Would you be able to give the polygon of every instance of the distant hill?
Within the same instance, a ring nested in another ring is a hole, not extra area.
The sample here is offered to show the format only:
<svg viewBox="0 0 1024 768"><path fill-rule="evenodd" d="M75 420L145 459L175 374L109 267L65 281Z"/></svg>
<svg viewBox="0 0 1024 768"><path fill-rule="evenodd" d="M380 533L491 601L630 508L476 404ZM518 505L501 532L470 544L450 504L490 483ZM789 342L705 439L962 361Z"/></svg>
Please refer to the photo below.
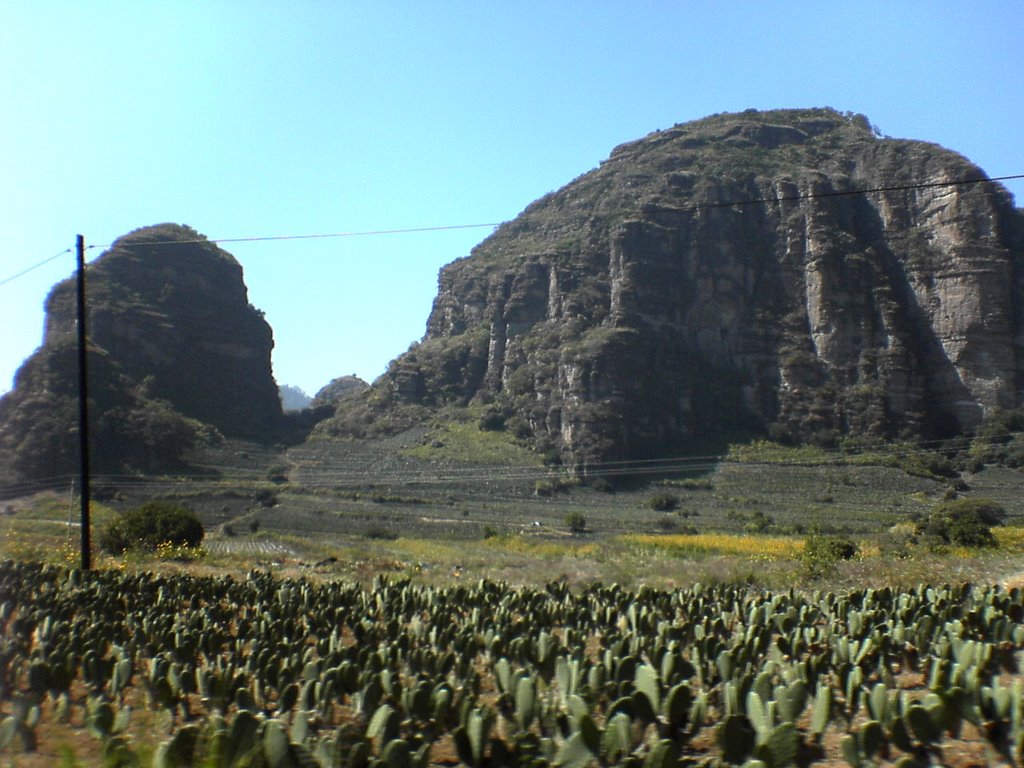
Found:
<svg viewBox="0 0 1024 768"><path fill-rule="evenodd" d="M336 405L341 399L364 390L369 386L366 382L353 374L336 378L320 389L312 400L311 405L315 407L330 405Z"/></svg>
<svg viewBox="0 0 1024 768"><path fill-rule="evenodd" d="M240 264L230 255L187 226L164 224L140 229L120 238L87 268L90 395L95 469L108 472L127 470L160 471L179 464L188 447L218 434L253 439L270 439L281 429L282 411L271 369L272 331L260 312L249 304ZM0 451L8 455L22 478L50 478L77 470L77 416L76 301L74 279L56 284L46 301L46 324L43 344L18 370L13 391L0 399Z"/></svg>
<svg viewBox="0 0 1024 768"><path fill-rule="evenodd" d="M881 137L864 116L825 109L721 114L664 130L616 148L599 167L538 200L474 249L471 255L444 268L424 339L394 361L369 392L345 406L320 428L327 434L357 434L373 423L406 424L397 414L480 402L519 435L577 467L595 461L654 456L738 431L830 445L843 438L939 437L972 428L992 411L1022 406L1024 368L1024 217L1002 185L983 181L985 173L962 156L933 144Z"/></svg>
<svg viewBox="0 0 1024 768"><path fill-rule="evenodd" d="M279 397L281 401L283 410L286 412L300 411L308 407L312 401L312 397L300 388L295 386L285 384L279 386Z"/></svg>

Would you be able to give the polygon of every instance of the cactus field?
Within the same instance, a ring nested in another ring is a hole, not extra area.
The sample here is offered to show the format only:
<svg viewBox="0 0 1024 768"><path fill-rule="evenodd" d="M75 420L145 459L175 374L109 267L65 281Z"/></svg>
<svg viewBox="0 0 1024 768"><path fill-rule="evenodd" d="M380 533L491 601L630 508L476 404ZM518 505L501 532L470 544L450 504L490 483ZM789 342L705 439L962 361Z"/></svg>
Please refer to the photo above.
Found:
<svg viewBox="0 0 1024 768"><path fill-rule="evenodd" d="M976 765L1020 762L1024 734L1024 683L1017 668L1024 639L1024 594L1012 589L967 584L833 591L776 591L725 585L662 590L595 583L575 589L560 581L533 587L486 581L439 587L380 577L371 584L281 578L260 570L239 577L94 571L8 560L0 564L0 755L12 765L292 766L403 768L464 764L470 768L727 765Z"/></svg>

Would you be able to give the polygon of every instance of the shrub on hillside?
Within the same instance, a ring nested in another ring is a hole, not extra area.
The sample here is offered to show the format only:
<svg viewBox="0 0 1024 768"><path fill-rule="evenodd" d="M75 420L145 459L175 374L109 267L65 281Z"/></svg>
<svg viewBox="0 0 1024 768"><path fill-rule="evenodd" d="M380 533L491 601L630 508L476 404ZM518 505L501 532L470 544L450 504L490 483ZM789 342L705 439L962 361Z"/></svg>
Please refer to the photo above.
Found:
<svg viewBox="0 0 1024 768"><path fill-rule="evenodd" d="M811 535L805 541L804 556L811 559L826 560L834 562L840 560L851 560L860 552L857 544L851 539L845 536L819 535Z"/></svg>
<svg viewBox="0 0 1024 768"><path fill-rule="evenodd" d="M518 439L523 440L529 439L533 434L532 428L527 420L519 416L512 416L505 421L505 429Z"/></svg>
<svg viewBox="0 0 1024 768"><path fill-rule="evenodd" d="M671 511L677 508L680 500L676 495L665 492L659 492L648 498L648 506L655 511Z"/></svg>
<svg viewBox="0 0 1024 768"><path fill-rule="evenodd" d="M997 503L988 499L970 498L963 498L945 501L937 505L929 517L921 525L919 531L926 540L959 546L976 547L993 547L997 544L991 530L993 526L1001 525L1006 517L1005 509Z"/></svg>
<svg viewBox="0 0 1024 768"><path fill-rule="evenodd" d="M478 425L480 430L485 431L502 431L506 429L506 418L501 408L495 405L491 405L486 408L479 419Z"/></svg>
<svg viewBox="0 0 1024 768"><path fill-rule="evenodd" d="M611 494L615 492L616 490L615 484L607 477L601 475L586 479L586 485L595 491Z"/></svg>
<svg viewBox="0 0 1024 768"><path fill-rule="evenodd" d="M776 528L774 517L765 514L761 511L757 510L749 516L743 526L743 532L751 535L768 533Z"/></svg>
<svg viewBox="0 0 1024 768"><path fill-rule="evenodd" d="M582 513L576 512L567 514L564 521L572 534L581 534L587 531L587 526L585 517Z"/></svg>
<svg viewBox="0 0 1024 768"><path fill-rule="evenodd" d="M898 465L907 473L913 476L939 480L956 478L958 474L957 468L949 458L940 454L920 451L898 456Z"/></svg>
<svg viewBox="0 0 1024 768"><path fill-rule="evenodd" d="M859 554L859 548L853 540L845 536L837 535L825 535L815 534L806 538L802 558L807 574L815 578L824 576L831 572L838 562L852 559Z"/></svg>
<svg viewBox="0 0 1024 768"><path fill-rule="evenodd" d="M168 502L152 501L120 515L102 532L99 543L104 550L113 554L119 554L131 549L155 551L159 545L168 543L175 546L198 547L203 540L204 530L197 516L190 510Z"/></svg>
<svg viewBox="0 0 1024 768"><path fill-rule="evenodd" d="M364 531L364 536L369 539L393 541L399 538L399 532L380 525L372 525Z"/></svg>

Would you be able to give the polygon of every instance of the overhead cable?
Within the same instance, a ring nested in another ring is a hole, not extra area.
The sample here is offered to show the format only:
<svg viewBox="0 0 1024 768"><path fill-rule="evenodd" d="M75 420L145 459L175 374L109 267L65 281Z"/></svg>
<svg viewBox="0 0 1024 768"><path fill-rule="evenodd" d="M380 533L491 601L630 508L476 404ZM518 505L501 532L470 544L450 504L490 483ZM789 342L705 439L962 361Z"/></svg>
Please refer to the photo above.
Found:
<svg viewBox="0 0 1024 768"><path fill-rule="evenodd" d="M29 267L0 281L0 286L4 285L18 278L23 276L40 267L64 255L72 252L72 248L68 248Z"/></svg>
<svg viewBox="0 0 1024 768"><path fill-rule="evenodd" d="M732 201L696 203L673 210L690 211L749 205L772 202L785 202L821 198L838 197L885 192L964 185L1024 179L1024 173L1003 176L935 182L890 185L868 188L808 193L789 196L754 198ZM502 222L373 230L262 236L258 235L220 238L198 238L190 240L171 240L146 242L146 246L155 246L198 243L211 243L216 244L321 239L432 232L502 226ZM73 250L69 248L0 281L0 287ZM110 248L113 243L87 245L87 250Z"/></svg>

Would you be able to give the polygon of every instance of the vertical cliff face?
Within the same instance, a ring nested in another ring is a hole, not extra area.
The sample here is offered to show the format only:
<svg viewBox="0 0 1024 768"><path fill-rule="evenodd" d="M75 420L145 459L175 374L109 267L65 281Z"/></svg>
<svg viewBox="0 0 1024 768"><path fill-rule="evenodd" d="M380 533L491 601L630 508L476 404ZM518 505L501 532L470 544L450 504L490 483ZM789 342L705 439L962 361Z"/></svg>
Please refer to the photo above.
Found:
<svg viewBox="0 0 1024 768"><path fill-rule="evenodd" d="M205 425L231 436L269 440L281 426L282 410L271 371L272 332L261 313L249 304L241 267L232 256L187 227L166 224L137 230L123 237L86 268L93 434L100 472L126 468L155 470L174 465L183 451L203 436ZM0 401L0 448L9 452L25 477L47 477L72 470L78 457L73 431L77 416L76 299L73 279L56 284L47 299L43 346L18 370L14 390Z"/></svg>
<svg viewBox="0 0 1024 768"><path fill-rule="evenodd" d="M408 400L429 402L500 398L527 420L537 435L553 439L570 461L637 456L688 442L709 431L756 425L800 438L828 441L848 433L875 437L948 434L977 424L990 409L1021 406L1024 393L1024 250L1021 217L1006 192L963 157L934 145L879 137L864 118L824 109L719 115L657 133L616 149L600 167L533 204L463 259L445 267L424 340L416 352L396 360L388 375ZM437 364L473 333L487 339L467 361L478 372L442 394L426 385Z"/></svg>

